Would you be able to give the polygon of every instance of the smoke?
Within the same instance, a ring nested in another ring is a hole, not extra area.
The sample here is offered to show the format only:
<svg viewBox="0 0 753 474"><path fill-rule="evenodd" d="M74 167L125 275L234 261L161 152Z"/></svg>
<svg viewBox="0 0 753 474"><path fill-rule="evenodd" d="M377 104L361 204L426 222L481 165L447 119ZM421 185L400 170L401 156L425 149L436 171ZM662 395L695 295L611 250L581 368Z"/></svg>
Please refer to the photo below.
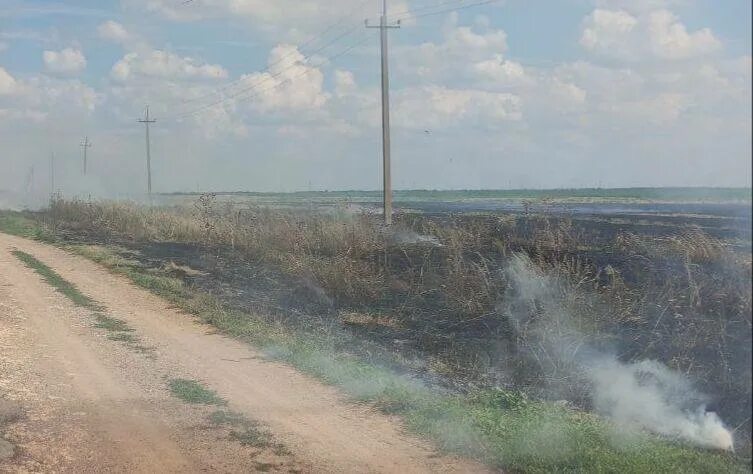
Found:
<svg viewBox="0 0 753 474"><path fill-rule="evenodd" d="M626 363L621 361L612 353L600 347L580 330L589 324L584 319L575 317L573 301L584 303L583 295L574 294L578 289L570 288L536 268L525 255L515 255L507 270L510 289L506 312L516 326L517 332L529 354L549 376L550 383L556 384L563 380L585 389L595 411L611 419L621 431L630 432L645 430L671 438L684 440L702 447L733 451L733 437L716 413L705 410L707 397L697 391L686 377L657 361L647 360Z"/></svg>
<svg viewBox="0 0 753 474"><path fill-rule="evenodd" d="M442 247L442 245L438 238L434 236L419 234L413 231L403 229L397 231L391 236L391 240L398 245L422 245L432 247Z"/></svg>

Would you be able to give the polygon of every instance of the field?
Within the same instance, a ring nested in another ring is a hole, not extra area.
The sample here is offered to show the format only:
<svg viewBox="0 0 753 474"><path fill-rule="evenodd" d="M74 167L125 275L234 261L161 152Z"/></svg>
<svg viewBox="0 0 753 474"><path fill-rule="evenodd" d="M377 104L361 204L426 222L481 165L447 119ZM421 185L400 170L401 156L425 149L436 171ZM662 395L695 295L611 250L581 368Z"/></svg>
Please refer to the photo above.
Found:
<svg viewBox="0 0 753 474"><path fill-rule="evenodd" d="M606 400L597 373L606 366L637 379L635 397L658 393L664 425L694 420L699 406L722 417L736 441L739 462L750 457L751 365L751 190L619 190L587 190L576 192L414 192L396 195L399 209L393 229L382 228L377 210L378 195L367 193L304 193L296 195L209 194L160 196L157 208L122 203L55 200L47 211L4 216L3 228L70 246L194 312L226 332L261 346L272 356L288 362L390 412L401 414L413 429L434 438L445 448L474 455L494 465L531 471L572 468L641 471L634 455L616 450L608 441L609 424L631 423L662 437L639 453L672 470L714 470L716 454L686 448L686 443L711 447L706 438L652 425L639 414L657 407L627 407L620 398ZM581 444L560 451L534 433L543 427L530 423L531 418L547 419ZM438 413L465 426L448 439L435 420ZM518 446L506 428L528 440ZM542 459L533 452L553 449L551 457ZM591 419L588 411L605 416Z"/></svg>

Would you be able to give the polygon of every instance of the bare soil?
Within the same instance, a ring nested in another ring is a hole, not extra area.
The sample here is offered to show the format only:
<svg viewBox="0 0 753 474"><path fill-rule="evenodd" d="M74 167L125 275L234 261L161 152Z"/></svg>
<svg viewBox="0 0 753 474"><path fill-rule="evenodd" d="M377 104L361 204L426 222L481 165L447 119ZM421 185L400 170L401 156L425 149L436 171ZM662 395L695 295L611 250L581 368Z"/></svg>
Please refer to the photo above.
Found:
<svg viewBox="0 0 753 474"><path fill-rule="evenodd" d="M430 444L405 434L399 420L382 415L369 406L350 404L336 389L324 385L282 364L270 362L246 344L212 333L211 328L170 307L166 302L84 259L43 244L0 234L0 397L21 404L24 415L0 428L0 436L14 446L14 456L0 462L0 472L255 472L483 472L487 468L473 462L437 454ZM212 425L207 418L216 407L189 405L171 396L166 386L171 378L199 380L228 402L228 408L268 427L276 440L287 448L245 446L233 440L227 428ZM107 315L126 321L149 352L134 351L129 345L108 340L106 332L95 328L91 311L76 307L10 254L14 248L31 254L106 308Z"/></svg>

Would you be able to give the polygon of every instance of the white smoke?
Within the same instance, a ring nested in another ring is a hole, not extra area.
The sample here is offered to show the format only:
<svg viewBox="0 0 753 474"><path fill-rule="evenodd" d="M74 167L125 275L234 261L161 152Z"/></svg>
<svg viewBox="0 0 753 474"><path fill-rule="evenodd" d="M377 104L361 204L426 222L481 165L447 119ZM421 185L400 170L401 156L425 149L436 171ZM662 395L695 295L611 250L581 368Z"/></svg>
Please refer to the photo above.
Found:
<svg viewBox="0 0 753 474"><path fill-rule="evenodd" d="M706 412L703 395L697 392L687 378L657 361L646 360L630 363L621 362L613 355L592 346L569 313L565 300L573 300L572 288L564 288L555 279L540 272L525 255L515 255L507 271L511 286L510 305L507 311L522 337L526 338L531 350L539 349L535 356L542 366L553 367L559 372L568 371L576 378L585 381L595 410L614 421L623 430L647 430L664 436L687 441L703 447L733 451L733 436L715 412Z"/></svg>
<svg viewBox="0 0 753 474"><path fill-rule="evenodd" d="M432 247L442 247L442 245L438 238L434 236L419 234L413 231L401 229L397 231L391 236L391 240L398 245L422 245Z"/></svg>

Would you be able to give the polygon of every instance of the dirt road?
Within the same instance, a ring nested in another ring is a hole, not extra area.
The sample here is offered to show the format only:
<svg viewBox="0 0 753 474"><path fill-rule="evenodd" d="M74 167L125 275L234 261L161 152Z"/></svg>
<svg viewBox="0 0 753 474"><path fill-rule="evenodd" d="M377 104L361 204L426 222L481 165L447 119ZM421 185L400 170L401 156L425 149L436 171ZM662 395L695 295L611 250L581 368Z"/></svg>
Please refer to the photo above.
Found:
<svg viewBox="0 0 753 474"><path fill-rule="evenodd" d="M211 328L174 309L165 302L91 262L48 245L0 234L0 396L21 403L26 416L0 430L16 448L14 457L0 462L0 471L115 472L244 472L263 471L302 472L483 472L486 468L469 461L438 455L429 444L403 433L399 421L345 400L338 391L301 374L285 365L267 361L249 345L212 333ZM227 408L269 428L280 445L246 445L232 438L229 427L209 423L209 416L217 407L188 404L170 395L167 381L177 378L200 381L229 402ZM148 351L135 351L130 346L108 339L107 334L95 328L91 311L75 306L12 255L13 248L31 254L106 308L107 314L128 323Z"/></svg>

